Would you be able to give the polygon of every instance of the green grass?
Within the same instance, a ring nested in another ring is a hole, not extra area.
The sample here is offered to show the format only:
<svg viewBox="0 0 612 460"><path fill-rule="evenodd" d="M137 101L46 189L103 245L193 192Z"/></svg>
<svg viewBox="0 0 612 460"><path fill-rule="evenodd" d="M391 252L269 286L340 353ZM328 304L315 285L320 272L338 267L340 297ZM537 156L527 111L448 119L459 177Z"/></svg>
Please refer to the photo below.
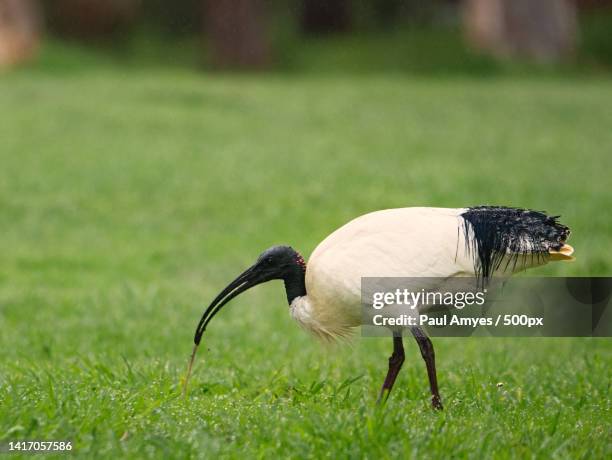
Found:
<svg viewBox="0 0 612 460"><path fill-rule="evenodd" d="M354 216L375 209L404 206L461 206L492 202L549 210L571 226L578 259L574 264L555 264L533 273L556 275L611 275L612 235L610 180L612 157L612 82L608 80L424 78L395 76L341 77L208 76L184 71L123 71L106 64L96 69L50 73L35 69L1 77L0 93L0 439L71 439L75 454L102 457L304 457L319 458L470 457L601 458L612 455L610 399L612 348L607 339L435 339L445 412L430 411L425 369L415 344L408 343L406 363L387 406L378 409L374 403L390 351L388 339L356 339L353 346L325 348L310 338L290 320L281 284L262 285L233 302L213 321L197 361L188 401L180 397L180 383L191 348L192 333L203 308L218 291L269 245L289 242L307 256L324 236Z"/></svg>

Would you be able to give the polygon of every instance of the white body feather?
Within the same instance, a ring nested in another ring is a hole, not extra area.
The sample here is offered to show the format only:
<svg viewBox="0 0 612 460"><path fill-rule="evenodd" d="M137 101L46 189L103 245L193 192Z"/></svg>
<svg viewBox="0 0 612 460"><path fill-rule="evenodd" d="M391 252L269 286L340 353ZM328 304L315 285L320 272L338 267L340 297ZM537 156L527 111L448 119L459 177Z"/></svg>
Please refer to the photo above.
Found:
<svg viewBox="0 0 612 460"><path fill-rule="evenodd" d="M462 276L475 276L474 255L466 250L464 227L465 223L461 215L467 209L414 207L378 211L358 217L335 231L319 244L308 261L306 272L306 296L296 298L291 304L291 315L306 329L323 339L347 336L353 328L361 325L361 277L427 277L446 278ZM523 261L515 267L526 268L533 263L545 263L545 260Z"/></svg>

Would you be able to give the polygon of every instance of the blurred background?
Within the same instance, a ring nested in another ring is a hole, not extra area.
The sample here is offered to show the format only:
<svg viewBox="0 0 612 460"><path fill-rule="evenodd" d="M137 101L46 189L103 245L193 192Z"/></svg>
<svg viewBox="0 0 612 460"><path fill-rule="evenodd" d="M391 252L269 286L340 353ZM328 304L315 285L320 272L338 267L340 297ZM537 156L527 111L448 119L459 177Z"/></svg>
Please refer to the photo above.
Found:
<svg viewBox="0 0 612 460"><path fill-rule="evenodd" d="M465 72L486 74L516 68L519 61L582 71L607 72L612 66L612 0L365 0L182 0L171 2L160 0L0 0L0 67L9 68L26 63L50 67L70 66L90 53L105 54L108 59L122 60L125 65L159 64L197 67L203 71L211 70L329 71Z"/></svg>
<svg viewBox="0 0 612 460"><path fill-rule="evenodd" d="M390 347L386 340L357 340L354 349L329 353L293 324L280 283L269 283L242 295L214 319L192 378L193 405L177 396L196 325L205 305L264 249L275 244L290 244L307 258L322 239L352 218L377 209L412 206L464 207L487 203L546 210L571 228L576 263L550 265L528 272L535 276L610 276L612 272L612 194L612 0L285 0L0 0L0 408L0 439L73 439L78 453L105 458L118 451L134 458L237 458L246 449L260 457L278 458L278 452L306 452L302 457L387 458L400 447L415 458L469 457L478 451L483 458L529 457L608 458L610 343L586 339L435 341L443 394L451 411L431 414L422 362L413 347L390 403L401 409L370 417ZM344 382L355 382L343 396Z"/></svg>

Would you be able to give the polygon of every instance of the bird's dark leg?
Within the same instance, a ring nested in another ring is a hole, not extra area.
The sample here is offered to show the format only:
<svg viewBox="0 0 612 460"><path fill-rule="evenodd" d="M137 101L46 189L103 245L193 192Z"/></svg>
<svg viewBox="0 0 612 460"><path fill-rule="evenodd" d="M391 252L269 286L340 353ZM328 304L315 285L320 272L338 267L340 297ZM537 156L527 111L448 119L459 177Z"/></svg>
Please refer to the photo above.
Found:
<svg viewBox="0 0 612 460"><path fill-rule="evenodd" d="M405 357L401 332L393 334L393 352L389 359L388 373L385 379L377 402L380 403L385 401L390 393L395 381L404 361Z"/></svg>
<svg viewBox="0 0 612 460"><path fill-rule="evenodd" d="M442 408L441 399L439 394L437 380L435 364L435 355L433 345L430 339L420 327L412 327L411 331L419 346L423 358L426 364L432 398L431 400L433 408L441 410Z"/></svg>

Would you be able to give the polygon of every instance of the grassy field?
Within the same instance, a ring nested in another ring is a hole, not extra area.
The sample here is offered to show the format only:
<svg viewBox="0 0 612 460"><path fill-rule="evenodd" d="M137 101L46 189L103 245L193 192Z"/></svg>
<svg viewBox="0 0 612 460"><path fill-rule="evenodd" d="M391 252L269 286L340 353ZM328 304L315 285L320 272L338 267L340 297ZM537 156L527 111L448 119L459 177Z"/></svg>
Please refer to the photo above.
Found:
<svg viewBox="0 0 612 460"><path fill-rule="evenodd" d="M406 364L387 406L378 409L374 403L390 354L388 339L356 339L352 346L322 347L291 322L281 283L259 287L237 299L213 322L200 353L187 401L179 393L198 315L215 294L269 245L288 242L307 256L324 236L354 216L375 209L418 205L455 207L488 203L525 206L560 214L572 230L577 262L546 267L533 273L555 275L612 275L612 193L612 81L600 79L493 79L360 76L205 76L188 70L123 72L111 66L62 72L23 71L0 78L0 440L70 439L76 454L101 457L192 457L429 458L467 457L602 458L612 456L610 392L612 345L607 339L437 339L435 343L445 412L430 411L425 369L415 344L408 341Z"/></svg>

